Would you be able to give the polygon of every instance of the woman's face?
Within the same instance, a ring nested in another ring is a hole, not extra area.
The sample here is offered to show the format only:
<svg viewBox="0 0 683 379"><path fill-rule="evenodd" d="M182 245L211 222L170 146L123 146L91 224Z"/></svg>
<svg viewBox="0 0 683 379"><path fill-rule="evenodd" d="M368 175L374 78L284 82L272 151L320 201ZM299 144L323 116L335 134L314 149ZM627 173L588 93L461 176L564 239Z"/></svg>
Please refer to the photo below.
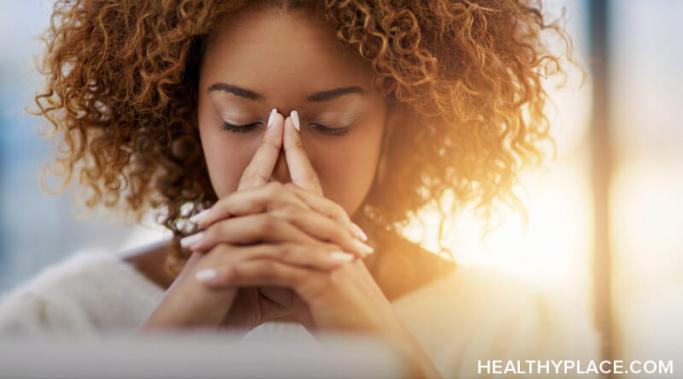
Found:
<svg viewBox="0 0 683 379"><path fill-rule="evenodd" d="M285 11L273 8L243 14L229 21L213 35L208 43L200 72L198 104L199 131L212 185L218 197L222 198L236 190L241 176L260 144L270 111L275 107L285 118L294 110L298 111L301 124L301 138L304 148L319 179L326 197L338 203L352 216L359 207L372 184L379 156L387 109L383 96L371 88L372 71L367 65L336 42L333 30L311 16L301 12ZM270 179L285 183L291 181L283 149ZM232 128L226 124L251 126Z"/></svg>

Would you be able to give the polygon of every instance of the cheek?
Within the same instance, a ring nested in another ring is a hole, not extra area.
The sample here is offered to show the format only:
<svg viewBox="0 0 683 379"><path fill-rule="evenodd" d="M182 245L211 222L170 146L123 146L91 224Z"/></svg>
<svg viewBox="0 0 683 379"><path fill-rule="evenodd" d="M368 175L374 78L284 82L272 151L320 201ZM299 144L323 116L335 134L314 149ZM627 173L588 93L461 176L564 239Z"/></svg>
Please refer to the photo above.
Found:
<svg viewBox="0 0 683 379"><path fill-rule="evenodd" d="M328 138L326 143L306 144L308 153L319 177L326 197L341 205L352 216L359 208L367 194L374 179L376 167L378 162L381 142L381 127L368 127L363 130L333 142L332 138Z"/></svg>
<svg viewBox="0 0 683 379"><path fill-rule="evenodd" d="M200 117L199 124L199 132L211 183L218 198L222 198L236 190L243 170L247 166L257 147L260 138L255 133L237 134L222 130L219 122L204 120Z"/></svg>

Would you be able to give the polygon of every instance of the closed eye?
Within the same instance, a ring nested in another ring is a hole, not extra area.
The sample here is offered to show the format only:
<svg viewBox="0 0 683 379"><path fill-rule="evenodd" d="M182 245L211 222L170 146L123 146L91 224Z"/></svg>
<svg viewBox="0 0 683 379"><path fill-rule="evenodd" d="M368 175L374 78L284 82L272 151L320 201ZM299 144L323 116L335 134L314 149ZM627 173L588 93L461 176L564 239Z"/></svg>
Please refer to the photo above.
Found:
<svg viewBox="0 0 683 379"><path fill-rule="evenodd" d="M319 123L310 123L309 127L321 133L334 136L338 136L346 134L351 126L341 127L329 127ZM223 122L222 127L225 130L236 133L247 133L263 125L261 122L257 122L253 123L240 125L232 124L227 122Z"/></svg>
<svg viewBox="0 0 683 379"><path fill-rule="evenodd" d="M222 128L231 132L238 133L246 133L262 125L262 123L260 122L253 123L241 125L237 125L226 122L224 122L223 121Z"/></svg>
<svg viewBox="0 0 683 379"><path fill-rule="evenodd" d="M313 129L325 134L337 136L346 134L351 126L341 127L342 128L336 127L334 128L325 126L325 125L317 123L311 123L310 126Z"/></svg>

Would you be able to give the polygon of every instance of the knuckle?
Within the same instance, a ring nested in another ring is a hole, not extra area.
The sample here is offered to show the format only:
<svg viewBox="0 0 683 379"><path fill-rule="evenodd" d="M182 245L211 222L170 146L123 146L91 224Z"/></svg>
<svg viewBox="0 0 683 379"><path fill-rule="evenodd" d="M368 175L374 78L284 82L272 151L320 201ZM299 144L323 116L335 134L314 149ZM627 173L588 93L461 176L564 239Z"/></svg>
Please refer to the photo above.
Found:
<svg viewBox="0 0 683 379"><path fill-rule="evenodd" d="M210 226L204 230L203 238L202 238L205 243L211 243L216 240L217 234L217 230L221 224L217 223Z"/></svg>
<svg viewBox="0 0 683 379"><path fill-rule="evenodd" d="M211 208L220 213L222 213L223 210L226 206L227 197L225 198L223 198L216 201Z"/></svg>
<svg viewBox="0 0 683 379"><path fill-rule="evenodd" d="M321 253L323 252L342 251L344 250L341 247L336 244L332 243L321 243L318 248Z"/></svg>
<svg viewBox="0 0 683 379"><path fill-rule="evenodd" d="M307 254L307 262L316 262L320 263L321 262L326 263L327 257L335 249L328 249L323 246L311 246L306 248Z"/></svg>
<svg viewBox="0 0 683 379"><path fill-rule="evenodd" d="M282 184L276 181L271 181L266 184L265 189L266 195L271 196L275 196L280 192L282 188Z"/></svg>
<svg viewBox="0 0 683 379"><path fill-rule="evenodd" d="M298 188L299 187L294 184L295 183L289 182L285 184L284 185L285 189L286 189L293 192L297 191Z"/></svg>
<svg viewBox="0 0 683 379"><path fill-rule="evenodd" d="M291 198L283 191L280 189L276 191L278 192L274 192L270 198L271 198L271 202L270 203L272 208L286 206L286 205L291 203Z"/></svg>
<svg viewBox="0 0 683 379"><path fill-rule="evenodd" d="M214 247L213 252L217 255L223 256L225 255L230 254L231 246L227 244L221 243L219 243Z"/></svg>
<svg viewBox="0 0 683 379"><path fill-rule="evenodd" d="M278 266L272 261L262 261L260 269L262 273L269 276L276 275Z"/></svg>
<svg viewBox="0 0 683 379"><path fill-rule="evenodd" d="M211 245L220 243L224 236L229 233L224 222L225 221L218 221L210 226L204 230L204 234L202 240L204 241L201 243Z"/></svg>
<svg viewBox="0 0 683 379"><path fill-rule="evenodd" d="M340 218L343 220L348 219L345 209L340 205L336 203L332 202L331 201L332 206L331 207L332 216L334 216Z"/></svg>
<svg viewBox="0 0 683 379"><path fill-rule="evenodd" d="M303 264L308 265L312 264L316 259L324 254L323 250L313 246L303 245L305 246L297 246L298 250L301 254L301 260Z"/></svg>
<svg viewBox="0 0 683 379"><path fill-rule="evenodd" d="M282 207L278 210L282 217L288 220L291 220L299 218L302 214L303 213L301 209L299 207L292 204L287 204Z"/></svg>
<svg viewBox="0 0 683 379"><path fill-rule="evenodd" d="M296 255L296 251L293 245L290 244L286 244L281 246L279 250L277 252L278 257L279 257L286 260L287 259L291 258Z"/></svg>
<svg viewBox="0 0 683 379"><path fill-rule="evenodd" d="M251 171L245 171L241 177L241 181L246 181L248 182L253 181L261 183L268 183L270 179L269 176L264 175L259 173L255 173Z"/></svg>
<svg viewBox="0 0 683 379"><path fill-rule="evenodd" d="M230 274L233 279L238 279L236 280L242 279L245 277L245 273L243 267L239 265L233 265L230 271Z"/></svg>
<svg viewBox="0 0 683 379"><path fill-rule="evenodd" d="M333 227L329 232L329 238L330 240L341 241L347 240L349 238L349 234L343 229L335 227Z"/></svg>
<svg viewBox="0 0 683 379"><path fill-rule="evenodd" d="M276 216L269 213L262 215L258 224L258 229L260 233L266 234L270 233L276 230L280 225L280 219Z"/></svg>

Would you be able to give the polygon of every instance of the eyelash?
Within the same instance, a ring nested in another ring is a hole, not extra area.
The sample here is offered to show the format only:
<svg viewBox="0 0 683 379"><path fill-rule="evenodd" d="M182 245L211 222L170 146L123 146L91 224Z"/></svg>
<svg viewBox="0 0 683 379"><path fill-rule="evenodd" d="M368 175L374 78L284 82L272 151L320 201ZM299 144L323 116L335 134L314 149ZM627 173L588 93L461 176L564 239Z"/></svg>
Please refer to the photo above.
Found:
<svg viewBox="0 0 683 379"><path fill-rule="evenodd" d="M225 122L223 122L222 127L225 131L226 130L236 133L246 133L250 131L255 127L261 125L261 123L254 123L242 125L237 125Z"/></svg>
<svg viewBox="0 0 683 379"><path fill-rule="evenodd" d="M259 126L262 125L260 122L248 124L241 125L237 125L225 122L223 122L222 127L225 130L236 133L247 133ZM350 126L348 126L341 128L332 128L316 123L310 124L312 128L321 132L327 135L335 136L339 136L343 135L347 133Z"/></svg>

